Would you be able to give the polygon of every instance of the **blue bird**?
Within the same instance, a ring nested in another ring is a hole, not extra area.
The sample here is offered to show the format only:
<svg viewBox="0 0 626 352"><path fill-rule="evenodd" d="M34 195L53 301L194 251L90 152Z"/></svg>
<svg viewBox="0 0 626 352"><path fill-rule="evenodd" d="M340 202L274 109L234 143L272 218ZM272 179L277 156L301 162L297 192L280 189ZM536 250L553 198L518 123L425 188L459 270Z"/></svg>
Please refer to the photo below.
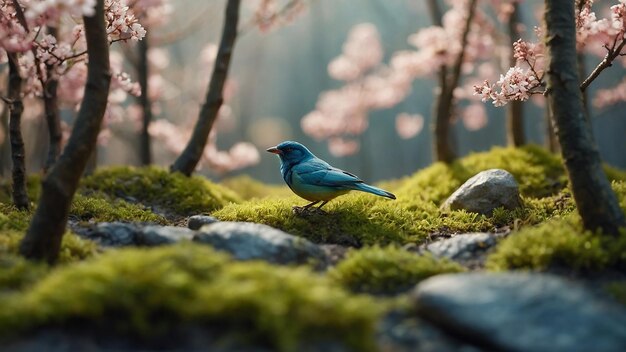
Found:
<svg viewBox="0 0 626 352"><path fill-rule="evenodd" d="M317 207L318 211L331 200L352 190L365 192L392 199L396 199L395 195L379 188L369 185L353 174L331 166L326 162L318 158L303 145L293 141L286 141L266 150L278 155L281 162L280 168L283 179L295 194L311 202L303 207L294 207L295 210L307 210L318 203L323 202Z"/></svg>

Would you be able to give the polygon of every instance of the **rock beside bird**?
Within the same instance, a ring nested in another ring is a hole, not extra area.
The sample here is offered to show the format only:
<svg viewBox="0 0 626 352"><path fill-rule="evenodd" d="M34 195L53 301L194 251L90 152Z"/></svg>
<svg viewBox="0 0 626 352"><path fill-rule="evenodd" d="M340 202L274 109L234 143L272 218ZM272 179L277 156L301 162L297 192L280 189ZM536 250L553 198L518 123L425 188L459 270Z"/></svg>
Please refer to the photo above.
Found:
<svg viewBox="0 0 626 352"><path fill-rule="evenodd" d="M520 207L522 204L519 192L519 187L513 175L506 170L498 169L490 169L479 173L468 180L460 187L446 200L442 206L443 209L458 210L465 210L471 212L478 213L490 216L496 208L501 207L510 210Z"/></svg>

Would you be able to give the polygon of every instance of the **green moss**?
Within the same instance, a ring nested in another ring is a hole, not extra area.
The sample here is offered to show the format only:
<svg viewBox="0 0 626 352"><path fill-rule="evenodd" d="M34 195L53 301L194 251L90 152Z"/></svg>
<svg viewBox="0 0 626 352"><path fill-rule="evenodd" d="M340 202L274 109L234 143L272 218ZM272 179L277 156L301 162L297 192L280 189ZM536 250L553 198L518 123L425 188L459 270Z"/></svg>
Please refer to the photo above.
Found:
<svg viewBox="0 0 626 352"><path fill-rule="evenodd" d="M126 167L113 167L99 170L82 181L82 191L99 191L111 196L123 198L131 197L146 205L162 207L178 215L187 215L211 212L222 207L227 204L239 201L239 197L233 192L221 186L215 184L200 176L187 177L179 173L171 173L163 169L155 167L140 168Z"/></svg>
<svg viewBox="0 0 626 352"><path fill-rule="evenodd" d="M67 231L63 236L58 261L61 264L76 262L94 256L97 252L97 246L94 242L80 238L78 235ZM6 253L18 255L19 251L19 246L24 234L24 232L9 230L9 231L0 231L0 254Z"/></svg>
<svg viewBox="0 0 626 352"><path fill-rule="evenodd" d="M464 270L459 264L444 259L440 260L436 259L431 255L418 255L394 246L384 247L375 246L357 250L351 250L345 259L329 272L329 276L337 282L357 292L380 294L398 293L407 290L422 280L438 274L460 272Z"/></svg>
<svg viewBox="0 0 626 352"><path fill-rule="evenodd" d="M540 197L553 194L562 188L566 183L566 178L562 164L559 158L537 146L528 146L520 148L509 148L495 147L486 152L472 154L460 159L449 165L441 163L436 163L408 178L398 192L410 198L420 198L429 200L439 204L443 201L467 179L482 171L495 168L505 169L511 173L520 185L520 193L527 197Z"/></svg>
<svg viewBox="0 0 626 352"><path fill-rule="evenodd" d="M236 205L229 205L212 214L221 220L234 221L247 221L263 223L283 230L289 233L307 238L315 242L336 243L351 245L404 242L409 240L409 236L421 236L414 228L418 225L411 222L413 215L407 210L394 206L391 201L383 200L371 195L355 193L335 199L325 207L327 214L310 214L303 216L295 215L292 211L292 206L305 204L303 200L296 197L275 199L271 198L251 201Z"/></svg>
<svg viewBox="0 0 626 352"><path fill-rule="evenodd" d="M24 231L28 228L30 221L31 213L28 211L22 211L18 210L12 205L0 203L0 231L5 230L15 230Z"/></svg>
<svg viewBox="0 0 626 352"><path fill-rule="evenodd" d="M70 211L70 216L76 218L81 221L106 222L119 221L150 222L162 224L166 224L167 220L162 216L153 213L140 205L129 203L120 199L112 200L105 196L91 195L87 197L76 193Z"/></svg>
<svg viewBox="0 0 626 352"><path fill-rule="evenodd" d="M537 226L527 228L512 234L501 242L489 257L486 264L489 269L496 270L523 269L543 270L556 267L565 267L577 270L595 270L603 268L609 263L609 258L601 243L600 237L588 232L583 232L580 223L572 218L553 220Z"/></svg>
<svg viewBox="0 0 626 352"><path fill-rule="evenodd" d="M319 243L338 243L358 246L359 245L421 243L432 233L457 233L481 231L491 231L504 226L518 227L536 224L552 217L565 215L573 211L574 206L569 193L565 190L558 194L544 199L527 198L525 207L511 211L499 209L490 217L464 211L441 211L435 202L419 197L410 198L402 193L397 193L398 200L392 201L368 194L356 192L337 198L324 207L328 214L312 214L304 216L295 215L292 211L292 206L306 204L304 200L296 197L275 199L271 198L229 205L214 213L217 218L227 221L248 221L262 223L278 228L295 235L304 237Z"/></svg>
<svg viewBox="0 0 626 352"><path fill-rule="evenodd" d="M220 184L232 190L239 195L242 199L247 200L255 198L278 197L283 197L290 196L292 193L290 189L285 185L271 185L265 184L246 175L242 175L224 179Z"/></svg>
<svg viewBox="0 0 626 352"><path fill-rule="evenodd" d="M367 297L352 295L334 285L327 279L304 268L277 267L258 262L230 262L226 256L201 245L187 244L150 249L126 249L104 254L94 260L57 269L26 291L0 302L0 333L9 334L45 326L80 321L83 326L89 323L116 333L133 334L148 337L167 332L183 324L195 323L201 326L218 326L222 332L232 332L252 345L285 351L296 350L299 344L327 338L342 341L353 350L372 350L375 320L380 312Z"/></svg>
<svg viewBox="0 0 626 352"><path fill-rule="evenodd" d="M558 196L534 200L536 209L535 215L540 217L534 220L542 221L553 218L535 227L527 227L512 234L501 242L487 259L487 267L493 270L525 269L540 270L563 267L579 271L596 270L603 269L609 266L626 266L626 228L619 237L606 236L583 230L582 223L578 214L574 212L575 208L571 196L568 191L564 189ZM626 212L626 181L614 181L612 186L619 200L621 208Z"/></svg>
<svg viewBox="0 0 626 352"><path fill-rule="evenodd" d="M35 202L39 199L41 192L41 176L33 174L27 177L27 193L28 197L31 202ZM8 204L12 204L12 189L11 182L7 180L3 180L0 184L0 203Z"/></svg>
<svg viewBox="0 0 626 352"><path fill-rule="evenodd" d="M48 268L45 264L32 262L18 256L5 254L0 253L0 298L9 291L18 290L22 289L33 284L46 275Z"/></svg>

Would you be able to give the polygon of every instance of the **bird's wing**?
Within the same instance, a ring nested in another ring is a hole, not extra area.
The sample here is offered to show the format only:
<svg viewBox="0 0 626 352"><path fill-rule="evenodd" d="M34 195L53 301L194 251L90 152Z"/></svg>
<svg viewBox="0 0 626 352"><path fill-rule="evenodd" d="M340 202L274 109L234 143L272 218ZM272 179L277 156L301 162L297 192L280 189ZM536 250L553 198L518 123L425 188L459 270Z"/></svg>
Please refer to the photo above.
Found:
<svg viewBox="0 0 626 352"><path fill-rule="evenodd" d="M363 181L355 175L337 168L331 166L323 160L316 158L301 162L292 168L292 170L302 180L309 184L332 187L338 187L352 185L356 183L362 183Z"/></svg>

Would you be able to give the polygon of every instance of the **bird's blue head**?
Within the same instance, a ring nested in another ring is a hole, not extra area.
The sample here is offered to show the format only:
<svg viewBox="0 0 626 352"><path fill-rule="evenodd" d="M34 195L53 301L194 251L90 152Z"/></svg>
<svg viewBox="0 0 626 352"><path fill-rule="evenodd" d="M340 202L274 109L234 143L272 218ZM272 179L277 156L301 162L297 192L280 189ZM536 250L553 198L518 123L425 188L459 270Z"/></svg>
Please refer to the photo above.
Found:
<svg viewBox="0 0 626 352"><path fill-rule="evenodd" d="M281 158L281 162L291 164L297 163L315 156L305 147L305 146L297 142L291 141L284 141L276 146L267 149L268 152L276 154Z"/></svg>

